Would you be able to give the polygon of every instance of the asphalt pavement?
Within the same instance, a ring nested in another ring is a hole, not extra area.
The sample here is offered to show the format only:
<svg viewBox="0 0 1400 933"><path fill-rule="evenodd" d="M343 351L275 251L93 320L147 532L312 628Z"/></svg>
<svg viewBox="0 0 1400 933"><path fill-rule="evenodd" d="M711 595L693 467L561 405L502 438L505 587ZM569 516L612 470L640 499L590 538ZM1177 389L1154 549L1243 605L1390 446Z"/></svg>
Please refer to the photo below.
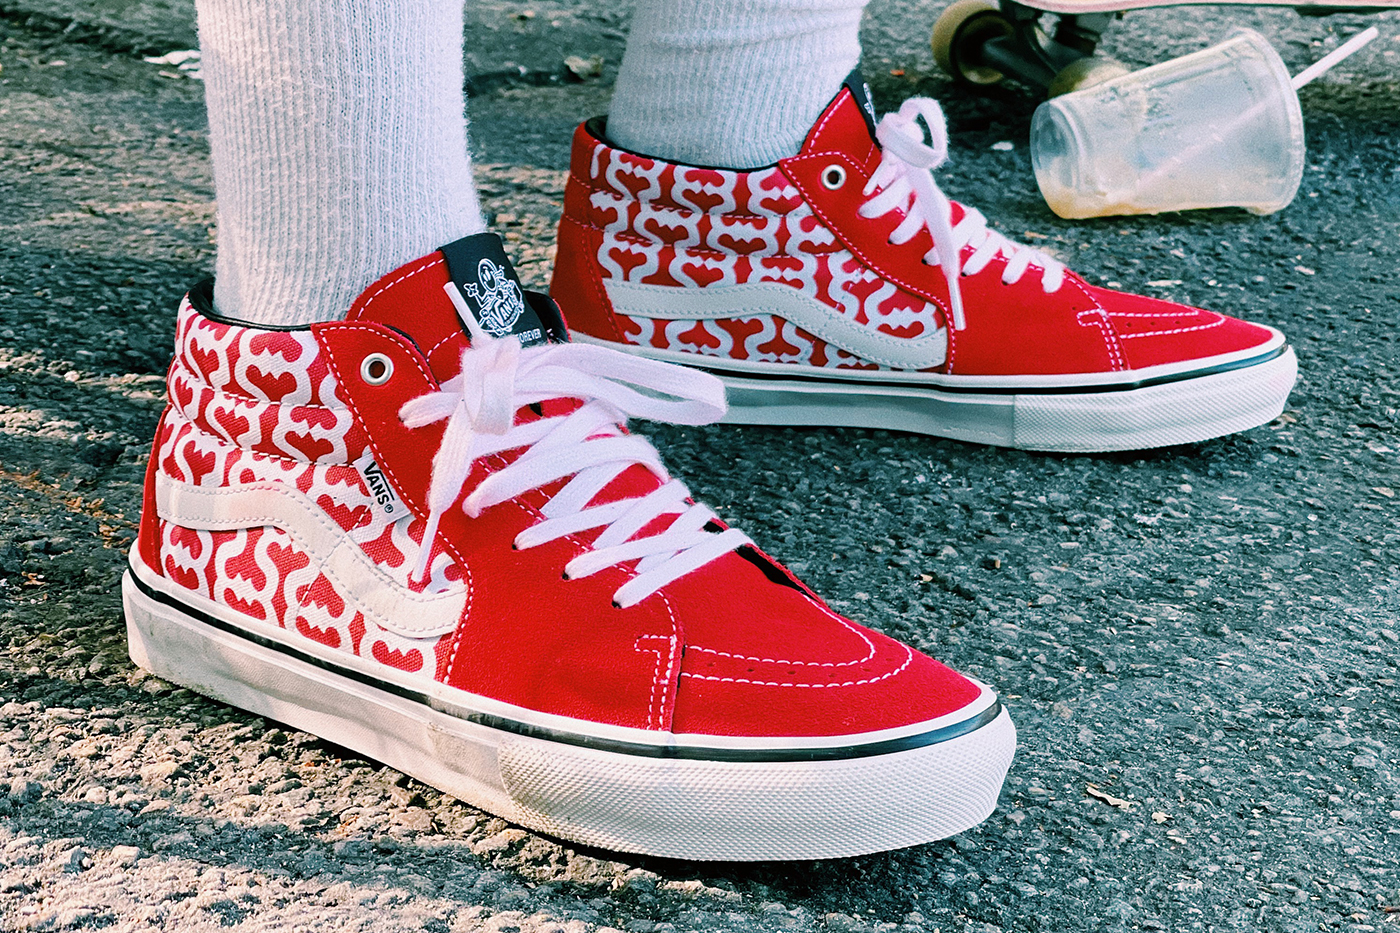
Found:
<svg viewBox="0 0 1400 933"><path fill-rule="evenodd" d="M215 216L200 82L142 57L192 47L191 5L173 0L0 0L0 649L0 930L750 931L1400 930L1400 803L1400 97L1400 14L1303 18L1287 10L1182 8L1131 13L1110 33L1108 49L1135 66L1203 47L1241 23L1263 31L1295 70L1371 22L1383 38L1303 93L1308 163L1296 203L1267 218L1234 211L1062 222L1038 198L1026 139L1035 97L1010 86L975 97L937 74L925 41L938 8L905 0L874 1L865 29L866 67L882 109L913 93L941 98L950 113L952 158L939 181L1007 234L1053 252L1090 278L1276 325L1293 339L1301 380L1279 420L1236 437L1140 454L1047 457L877 430L645 427L696 492L800 573L838 608L999 687L1016 719L1021 744L997 812L981 827L952 840L870 857L805 864L710 865L622 857L526 833L346 751L144 676L125 658L118 580L139 511L141 474L162 396L176 304L185 288L212 270ZM628 6L589 0L469 5L472 134L484 199L534 285L546 282L570 133L580 118L604 111L625 36ZM565 57L602 58L597 75L570 72Z"/></svg>

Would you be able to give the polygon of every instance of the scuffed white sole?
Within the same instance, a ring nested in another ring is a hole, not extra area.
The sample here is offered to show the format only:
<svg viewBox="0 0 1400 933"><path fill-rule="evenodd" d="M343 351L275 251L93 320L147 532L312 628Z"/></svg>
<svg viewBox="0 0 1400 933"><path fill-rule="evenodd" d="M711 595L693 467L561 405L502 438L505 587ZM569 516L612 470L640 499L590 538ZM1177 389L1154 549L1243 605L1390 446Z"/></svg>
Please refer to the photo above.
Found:
<svg viewBox="0 0 1400 933"><path fill-rule="evenodd" d="M1049 452L1084 453L1137 450L1197 442L1255 428L1280 415L1297 377L1297 358L1291 346L1260 362L1196 375L1181 372L1171 379L1136 387L1067 386L1064 392L1044 386L1045 378L1025 377L1026 390L1017 390L1013 377L1000 391L979 391L975 380L954 386L957 377L941 377L941 383L912 381L919 374L899 373L900 381L878 382L879 373L863 373L870 378L829 378L819 370L794 364L749 364L747 369L732 368L721 359L697 354L641 348L575 334L577 339L626 352L708 370L726 385L729 409L723 421L742 424L854 427L906 431L983 444Z"/></svg>
<svg viewBox="0 0 1400 933"><path fill-rule="evenodd" d="M387 679L377 686L314 655L238 629L234 611L177 588L136 564L122 579L130 656L144 671L307 732L385 763L462 800L524 826L571 841L619 851L693 860L774 860L843 857L903 847L945 838L979 824L992 812L1015 749L1015 730L1006 711L993 701L968 731L948 730L954 737L897 751L818 760L740 761L646 754L631 754L496 729Z"/></svg>

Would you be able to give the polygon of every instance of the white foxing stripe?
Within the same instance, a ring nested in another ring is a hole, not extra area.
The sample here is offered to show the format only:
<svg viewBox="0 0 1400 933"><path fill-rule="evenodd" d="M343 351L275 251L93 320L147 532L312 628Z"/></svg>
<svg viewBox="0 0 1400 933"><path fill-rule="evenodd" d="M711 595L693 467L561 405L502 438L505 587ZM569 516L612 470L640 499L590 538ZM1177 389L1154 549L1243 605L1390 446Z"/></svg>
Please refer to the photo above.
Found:
<svg viewBox="0 0 1400 933"><path fill-rule="evenodd" d="M290 484L270 481L230 487L202 487L175 480L159 472L156 478L156 506L161 519L186 528L223 531L272 526L286 532L334 584L337 592L351 605L382 628L410 638L428 638L453 632L466 609L467 591L463 583L455 583L442 592L432 594L413 591L384 572L317 504Z"/></svg>

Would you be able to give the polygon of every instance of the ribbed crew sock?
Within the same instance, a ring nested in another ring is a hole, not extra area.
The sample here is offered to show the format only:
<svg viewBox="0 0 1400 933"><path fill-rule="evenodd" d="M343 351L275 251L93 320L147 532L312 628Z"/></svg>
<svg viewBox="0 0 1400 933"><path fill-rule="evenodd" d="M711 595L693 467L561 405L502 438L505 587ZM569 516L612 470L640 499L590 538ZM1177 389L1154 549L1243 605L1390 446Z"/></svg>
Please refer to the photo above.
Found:
<svg viewBox="0 0 1400 933"><path fill-rule="evenodd" d="M610 112L606 133L616 145L652 156L688 164L740 169L756 168L796 154L812 124L860 59L859 24L865 0L641 0L636 9Z"/></svg>
<svg viewBox="0 0 1400 933"><path fill-rule="evenodd" d="M462 4L445 0L198 0L197 7L218 214L215 306L226 316L265 324L294 325L342 317L356 296L378 277L404 263L485 226L471 178L464 117Z"/></svg>

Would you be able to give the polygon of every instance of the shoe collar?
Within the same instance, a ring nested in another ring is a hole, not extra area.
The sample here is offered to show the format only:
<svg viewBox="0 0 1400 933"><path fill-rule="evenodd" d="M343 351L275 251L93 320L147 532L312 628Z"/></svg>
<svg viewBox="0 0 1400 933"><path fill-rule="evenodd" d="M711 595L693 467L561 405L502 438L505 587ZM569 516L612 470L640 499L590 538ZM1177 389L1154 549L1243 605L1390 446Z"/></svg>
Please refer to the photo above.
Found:
<svg viewBox="0 0 1400 933"><path fill-rule="evenodd" d="M868 85L857 68L849 74L807 135L798 156L840 151L864 164L872 171L878 163L880 149L875 137L877 117ZM638 158L665 162L669 160L626 149L610 139L607 133L607 116L598 116L585 121L580 130L585 136L611 149L629 153ZM748 174L778 167L784 159L775 164L747 169L735 169L724 166L684 163L686 168Z"/></svg>
<svg viewBox="0 0 1400 933"><path fill-rule="evenodd" d="M805 139L797 158L842 153L861 167L867 177L875 171L881 160L882 149L876 138L877 116L869 87L858 68L846 78L840 89L818 118ZM956 224L963 218L966 209L958 202L950 199L951 209L950 223Z"/></svg>
<svg viewBox="0 0 1400 933"><path fill-rule="evenodd" d="M547 295L523 289L498 234L483 233L462 238L388 273L362 292L346 315L345 321L377 324L394 329L411 339L427 360L435 376L441 383L460 372L460 352L472 343L470 330L445 290L451 283L475 318L471 324L494 336L517 335L524 347L569 341L566 328L558 307Z"/></svg>
<svg viewBox="0 0 1400 933"><path fill-rule="evenodd" d="M877 119L869 87L857 69L846 78L840 89L818 118L807 135L799 153L799 157L831 152L843 153L865 168L867 172L873 171L880 159L880 149L875 136Z"/></svg>
<svg viewBox="0 0 1400 933"><path fill-rule="evenodd" d="M444 287L453 282L476 317L476 324L496 336L519 335L524 346L569 342L567 329L557 305L547 295L523 289L497 234L484 233L462 238L387 273L363 291L346 314L344 321L383 325L407 337L421 352L439 383L451 378L460 371L460 353L471 344L471 335ZM193 285L187 297L196 312L218 323L269 331L306 331L307 325L278 326L240 320L220 314L214 306L214 279L210 278Z"/></svg>

